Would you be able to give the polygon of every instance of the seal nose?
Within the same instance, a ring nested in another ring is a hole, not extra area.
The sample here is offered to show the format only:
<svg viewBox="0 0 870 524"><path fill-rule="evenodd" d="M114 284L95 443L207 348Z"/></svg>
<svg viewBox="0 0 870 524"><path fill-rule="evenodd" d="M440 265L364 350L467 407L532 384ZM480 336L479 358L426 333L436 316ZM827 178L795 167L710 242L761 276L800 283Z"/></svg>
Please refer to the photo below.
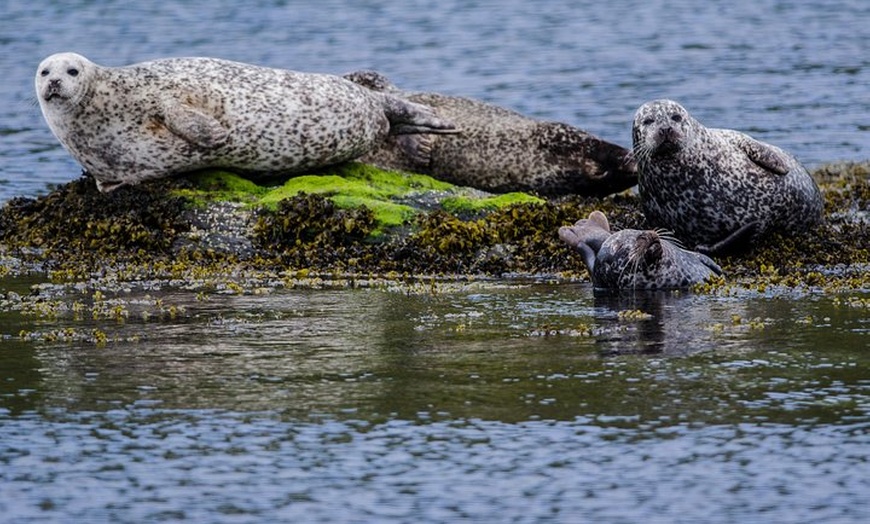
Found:
<svg viewBox="0 0 870 524"><path fill-rule="evenodd" d="M60 95L62 88L61 79L51 79L48 83L43 96L46 101L50 100L54 97Z"/></svg>
<svg viewBox="0 0 870 524"><path fill-rule="evenodd" d="M671 125L668 125L661 128L658 133L661 143L674 143L678 142L681 137L680 131Z"/></svg>

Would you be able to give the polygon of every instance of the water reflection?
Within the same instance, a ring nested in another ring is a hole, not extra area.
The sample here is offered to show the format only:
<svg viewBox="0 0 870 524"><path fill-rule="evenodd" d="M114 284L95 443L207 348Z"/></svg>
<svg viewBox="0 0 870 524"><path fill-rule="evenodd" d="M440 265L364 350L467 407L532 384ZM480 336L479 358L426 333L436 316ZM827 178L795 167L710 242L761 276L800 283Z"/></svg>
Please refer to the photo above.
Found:
<svg viewBox="0 0 870 524"><path fill-rule="evenodd" d="M286 290L267 295L216 295L202 302L192 292L168 291L161 299L185 309L183 317L159 321L130 318L123 322L83 320L19 321L8 312L2 320L6 363L5 408L16 411L57 407L75 410L100 410L118 406L152 406L167 409L225 409L245 411L280 411L288 416L351 415L377 419L435 414L441 417L480 418L509 422L540 418L567 420L592 414L631 414L656 419L679 397L684 415L713 421L755 419L758 411L748 408L746 395L730 395L738 387L756 403L772 387L767 373L777 374L791 389L823 389L835 379L854 385L866 363L866 317L861 311L838 307L829 298L795 300L717 297L679 293L609 296L594 295L587 284L490 283L448 285L443 288ZM21 330L72 328L85 331L98 327L112 340L105 347L81 342L25 344L14 336ZM772 410L779 421L795 421L803 407L794 410ZM695 396L697 387L717 395ZM826 358L838 366L822 366ZM740 365L745 360L764 364Z"/></svg>

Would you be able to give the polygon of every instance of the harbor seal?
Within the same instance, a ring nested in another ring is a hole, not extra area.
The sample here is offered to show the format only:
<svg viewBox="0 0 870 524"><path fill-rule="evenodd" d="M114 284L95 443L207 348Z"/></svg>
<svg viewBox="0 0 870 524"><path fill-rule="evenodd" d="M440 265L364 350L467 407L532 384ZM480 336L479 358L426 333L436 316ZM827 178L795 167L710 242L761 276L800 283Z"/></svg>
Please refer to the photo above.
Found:
<svg viewBox="0 0 870 524"><path fill-rule="evenodd" d="M633 152L640 170L639 192L645 217L653 226L669 228L683 241L699 250L710 253L744 250L751 241L775 231L791 234L804 231L820 222L824 203L819 189L809 173L792 155L781 149L734 130L707 128L697 121L679 103L669 100L656 100L644 104L636 112L632 128Z"/></svg>
<svg viewBox="0 0 870 524"><path fill-rule="evenodd" d="M353 159L373 148L390 134L455 132L454 125L434 115L431 109L385 93L378 93L333 75L315 74L268 68L213 58L167 58L121 67L103 67L76 53L60 53L47 57L36 70L35 85L41 109L50 129L69 153L95 178L100 191L107 192L126 184L207 168L224 168L255 175L294 173Z"/></svg>
<svg viewBox="0 0 870 524"><path fill-rule="evenodd" d="M640 289L649 290L685 288L723 274L722 269L711 259L703 254L683 249L662 231L626 229L612 233L606 216L601 211L594 211L585 219L581 219L572 226L562 226L559 230L559 236L563 242L579 251L590 275L594 287L598 289Z"/></svg>
<svg viewBox="0 0 870 524"><path fill-rule="evenodd" d="M448 136L423 135L387 137L380 147L365 154L360 160L387 168L426 174L451 183L498 193L514 191L534 192L547 196L570 194L601 197L627 189L637 184L637 170L626 149L598 138L587 132L563 123L536 120L510 110L473 99L433 93L405 92L396 87L385 76L373 71L355 71L343 77L378 92L392 93L411 101L432 107L438 116L453 122L461 129L461 133Z"/></svg>

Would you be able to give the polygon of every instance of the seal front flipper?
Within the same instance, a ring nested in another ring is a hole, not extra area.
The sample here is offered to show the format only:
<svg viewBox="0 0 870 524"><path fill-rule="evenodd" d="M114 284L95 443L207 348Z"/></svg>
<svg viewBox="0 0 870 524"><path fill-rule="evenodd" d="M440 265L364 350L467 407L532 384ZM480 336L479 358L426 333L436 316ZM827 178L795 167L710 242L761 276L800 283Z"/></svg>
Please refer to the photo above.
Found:
<svg viewBox="0 0 870 524"><path fill-rule="evenodd" d="M745 152L751 161L763 168L780 175L786 175L791 169L791 165L790 158L780 149L747 136L743 135L738 143L739 147Z"/></svg>
<svg viewBox="0 0 870 524"><path fill-rule="evenodd" d="M716 276L720 276L724 275L724 272L718 264L706 255L702 253L698 253L698 259L701 263L712 271Z"/></svg>
<svg viewBox="0 0 870 524"><path fill-rule="evenodd" d="M218 120L189 105L175 102L165 103L163 110L163 123L169 131L193 145L205 148L211 148L219 145L227 139L228 131Z"/></svg>

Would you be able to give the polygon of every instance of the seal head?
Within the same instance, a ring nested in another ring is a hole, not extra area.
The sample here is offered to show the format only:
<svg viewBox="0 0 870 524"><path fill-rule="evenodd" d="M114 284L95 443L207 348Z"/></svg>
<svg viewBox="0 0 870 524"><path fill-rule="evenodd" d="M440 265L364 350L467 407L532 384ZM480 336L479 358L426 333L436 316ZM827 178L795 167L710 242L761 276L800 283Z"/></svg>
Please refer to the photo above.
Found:
<svg viewBox="0 0 870 524"><path fill-rule="evenodd" d="M639 191L645 216L652 225L672 230L678 238L704 252L717 253L744 250L754 240L775 231L791 234L802 232L820 222L823 204L820 191L807 170L789 153L734 130L707 128L690 115L684 107L671 100L656 100L644 104L636 112L632 126L633 148L632 153L639 166Z"/></svg>
<svg viewBox="0 0 870 524"><path fill-rule="evenodd" d="M57 112L67 112L74 111L90 93L89 85L95 71L92 63L80 55L72 53L60 53L45 60L39 65L36 80L36 90L41 104L52 104Z"/></svg>
<svg viewBox="0 0 870 524"><path fill-rule="evenodd" d="M663 231L626 229L612 233L606 216L599 211L594 211L585 219L581 219L572 226L564 226L559 229L559 235L562 241L579 251L595 288L617 290L653 290L686 288L723 273L720 267L706 255L684 249Z"/></svg>

